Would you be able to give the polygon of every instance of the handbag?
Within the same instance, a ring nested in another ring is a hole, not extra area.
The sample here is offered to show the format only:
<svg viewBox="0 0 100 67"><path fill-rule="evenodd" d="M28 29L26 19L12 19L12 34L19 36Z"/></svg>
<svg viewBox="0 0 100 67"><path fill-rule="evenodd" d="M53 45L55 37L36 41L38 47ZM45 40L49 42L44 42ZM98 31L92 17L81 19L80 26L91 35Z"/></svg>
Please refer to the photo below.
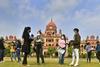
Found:
<svg viewBox="0 0 100 67"><path fill-rule="evenodd" d="M64 54L65 52L65 50L61 48L59 48L58 51L58 53Z"/></svg>

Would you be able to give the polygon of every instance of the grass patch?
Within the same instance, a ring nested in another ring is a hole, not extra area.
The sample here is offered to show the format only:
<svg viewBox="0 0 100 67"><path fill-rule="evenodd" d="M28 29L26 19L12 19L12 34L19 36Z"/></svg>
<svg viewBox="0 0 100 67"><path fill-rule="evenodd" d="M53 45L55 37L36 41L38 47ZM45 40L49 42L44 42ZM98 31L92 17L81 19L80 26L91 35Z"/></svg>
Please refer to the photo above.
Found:
<svg viewBox="0 0 100 67"><path fill-rule="evenodd" d="M58 64L58 59L56 58L46 58L45 60L45 64L40 64L39 66L36 62L36 58L28 58L28 63L30 66L31 67L72 67L68 65L70 64L69 63L71 62L71 59L67 58L65 58L65 64L63 65ZM91 63L87 63L85 59L80 59L80 65L77 67L100 67L100 65L96 59L93 59ZM5 58L5 62L1 63L0 62L0 67L23 67L22 64L17 63L17 61L12 62L11 63L10 58Z"/></svg>

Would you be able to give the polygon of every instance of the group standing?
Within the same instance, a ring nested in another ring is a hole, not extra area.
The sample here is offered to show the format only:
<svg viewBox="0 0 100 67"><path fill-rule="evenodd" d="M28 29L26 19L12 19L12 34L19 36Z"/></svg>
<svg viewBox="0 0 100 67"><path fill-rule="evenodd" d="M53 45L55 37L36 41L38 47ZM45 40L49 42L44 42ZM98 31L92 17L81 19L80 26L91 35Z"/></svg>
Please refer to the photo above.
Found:
<svg viewBox="0 0 100 67"><path fill-rule="evenodd" d="M27 62L28 55L29 55L31 51L31 48L32 44L31 46L32 41L34 41L34 45L33 49L36 53L37 61L38 64L43 63L45 63L44 58L43 50L43 46L44 42L43 37L41 30L40 29L37 33L37 35L35 38L33 34L30 35L31 31L31 27L25 27L22 35L23 43L23 44L22 46L20 40L16 40L15 42L11 42L10 50L11 56L11 61L15 60L16 62L16 57L17 57L19 64L21 61L21 55L20 53L22 49L23 54L23 58L22 65L27 66L29 66ZM70 63L71 67L72 65L74 66L78 66L79 64L79 54L81 39L81 37L79 33L79 29L77 28L76 28L73 30L75 34L74 33L74 37L73 40L70 41L72 45L71 44L72 48L72 62ZM64 59L66 51L66 48L68 45L65 34L62 34L58 42L58 52L59 64L64 64ZM89 62L90 64L91 60L91 55L93 50L94 50L89 42L87 42L86 45L85 50L86 48L87 56L87 62ZM0 38L0 63L3 62L4 56L4 52L5 48L4 43L4 39L2 38ZM100 64L100 42L98 41L97 40L97 45L95 50L96 52L96 56ZM42 61L40 63L40 57Z"/></svg>

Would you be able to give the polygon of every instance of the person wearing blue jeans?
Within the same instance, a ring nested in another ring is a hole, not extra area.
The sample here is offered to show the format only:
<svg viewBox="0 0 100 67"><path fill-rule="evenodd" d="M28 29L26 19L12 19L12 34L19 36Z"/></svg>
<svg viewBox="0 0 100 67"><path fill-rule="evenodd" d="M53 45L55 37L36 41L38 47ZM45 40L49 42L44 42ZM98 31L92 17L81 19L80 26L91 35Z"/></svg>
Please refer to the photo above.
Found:
<svg viewBox="0 0 100 67"><path fill-rule="evenodd" d="M64 34L63 34L60 39L58 43L59 47L58 52L59 60L59 64L64 64L64 58L66 50L66 38Z"/></svg>
<svg viewBox="0 0 100 67"><path fill-rule="evenodd" d="M17 48L16 51L16 55L18 59L19 64L21 60L20 55L20 48Z"/></svg>
<svg viewBox="0 0 100 67"><path fill-rule="evenodd" d="M16 40L16 56L18 59L19 64L21 60L20 56L21 44L20 40Z"/></svg>
<svg viewBox="0 0 100 67"><path fill-rule="evenodd" d="M11 42L10 50L11 54L11 61L13 61L13 58L16 62L16 52L15 43L13 42Z"/></svg>
<svg viewBox="0 0 100 67"><path fill-rule="evenodd" d="M59 53L59 64L64 64L64 60L65 52L62 54L63 53Z"/></svg>
<svg viewBox="0 0 100 67"><path fill-rule="evenodd" d="M4 60L4 50L0 50L0 62L3 62Z"/></svg>
<svg viewBox="0 0 100 67"><path fill-rule="evenodd" d="M13 61L13 58L16 62L16 53L15 52L11 52L11 61Z"/></svg>

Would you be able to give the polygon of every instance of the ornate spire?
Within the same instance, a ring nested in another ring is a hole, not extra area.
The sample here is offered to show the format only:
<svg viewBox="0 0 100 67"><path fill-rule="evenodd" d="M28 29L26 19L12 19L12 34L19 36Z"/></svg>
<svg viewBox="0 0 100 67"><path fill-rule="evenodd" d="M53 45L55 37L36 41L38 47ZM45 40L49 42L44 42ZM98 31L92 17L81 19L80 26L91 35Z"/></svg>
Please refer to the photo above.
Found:
<svg viewBox="0 0 100 67"><path fill-rule="evenodd" d="M52 19L51 17L51 19L46 27L46 30L44 31L49 31L54 32L52 33L57 33L57 28L55 23ZM51 30L52 30L53 31L51 31Z"/></svg>
<svg viewBox="0 0 100 67"><path fill-rule="evenodd" d="M98 37L97 35L96 40L99 41L99 36Z"/></svg>
<svg viewBox="0 0 100 67"><path fill-rule="evenodd" d="M53 22L52 18L51 17L51 22Z"/></svg>
<svg viewBox="0 0 100 67"><path fill-rule="evenodd" d="M62 34L62 30L60 29L59 29L59 34L63 35Z"/></svg>
<svg viewBox="0 0 100 67"><path fill-rule="evenodd" d="M87 36L86 40L89 40L89 36Z"/></svg>
<svg viewBox="0 0 100 67"><path fill-rule="evenodd" d="M52 18L51 19L48 24L47 27L52 26L55 28L56 28L56 25Z"/></svg>

